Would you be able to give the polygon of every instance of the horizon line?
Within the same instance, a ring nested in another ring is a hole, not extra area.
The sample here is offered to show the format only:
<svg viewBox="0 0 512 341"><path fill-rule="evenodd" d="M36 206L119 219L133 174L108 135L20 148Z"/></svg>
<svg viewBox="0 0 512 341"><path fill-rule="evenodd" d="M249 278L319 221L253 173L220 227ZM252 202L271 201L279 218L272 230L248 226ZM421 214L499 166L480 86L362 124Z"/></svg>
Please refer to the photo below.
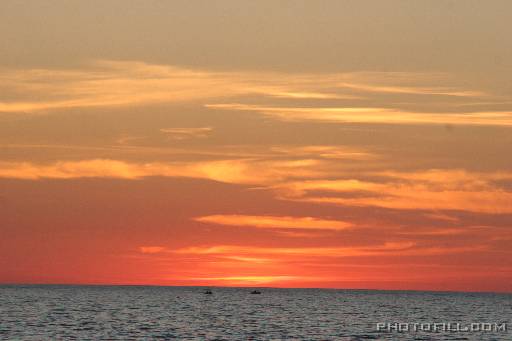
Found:
<svg viewBox="0 0 512 341"><path fill-rule="evenodd" d="M474 291L458 290L442 290L430 289L426 290L414 289L390 289L368 288L348 288L326 287L290 287L268 286L233 286L211 285L172 285L150 284L112 284L90 283L0 283L0 287L5 286L79 286L110 287L158 287L181 288L207 288L238 289L275 289L292 290L296 289L301 290L307 289L314 290L327 290L350 291L372 291L395 292L416 292L439 293L481 294L489 294L512 295L512 291L503 291L481 290Z"/></svg>

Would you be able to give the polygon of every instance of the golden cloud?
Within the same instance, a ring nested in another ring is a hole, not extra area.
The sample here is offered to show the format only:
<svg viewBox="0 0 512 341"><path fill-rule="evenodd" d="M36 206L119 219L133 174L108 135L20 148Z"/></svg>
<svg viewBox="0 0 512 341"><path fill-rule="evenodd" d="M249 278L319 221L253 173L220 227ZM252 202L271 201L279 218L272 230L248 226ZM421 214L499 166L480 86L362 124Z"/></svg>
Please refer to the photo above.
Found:
<svg viewBox="0 0 512 341"><path fill-rule="evenodd" d="M170 128L160 129L161 132L167 135L173 139L180 140L191 138L205 138L213 131L213 127L204 127L192 128Z"/></svg>
<svg viewBox="0 0 512 341"><path fill-rule="evenodd" d="M182 177L214 180L221 182L241 184L257 184L274 183L290 176L303 177L309 177L318 176L319 172L313 168L319 162L314 160L265 160L243 159L163 163L159 162L137 163L106 159L95 159L91 160L71 161L61 161L51 164L36 164L28 162L0 162L0 178L29 179L33 180L45 178L64 179L91 177L133 179L138 179L151 176Z"/></svg>
<svg viewBox="0 0 512 341"><path fill-rule="evenodd" d="M368 99L375 93L410 95L443 96L466 99L486 96L492 106L494 97L488 95L484 92L462 88L449 75L396 72L314 73L253 72L249 71L227 72L189 69L167 65L157 65L134 61L97 61L81 68L73 69L3 69L0 78L2 88L8 89L0 99L0 112L21 113L49 112L60 109L80 107L94 107L193 102L211 108L226 110L241 110L255 112L286 120L315 120L337 122L414 124L430 124L434 123L457 124L512 125L511 113L494 111L445 113L425 113L408 111L398 108L396 99L390 98L379 99L381 106L367 107ZM271 105L252 105L246 102L247 97L255 97ZM180 136L197 135L201 131L184 130L171 132ZM276 106L282 99L299 104L285 107ZM305 100L314 103L325 101L329 105L322 106L307 104ZM232 100L245 98L243 102L225 103Z"/></svg>
<svg viewBox="0 0 512 341"><path fill-rule="evenodd" d="M501 188L493 183L497 180L512 180L512 173L473 173L460 170L433 170L422 172L383 172L374 174L385 178L378 183L354 179L346 180L313 180L296 182L280 185L278 189L281 193L282 199L350 206L372 206L395 209L438 210L459 210L495 214L512 212L512 193ZM329 193L360 193L356 196L329 196ZM327 193L321 196L308 193L319 191Z"/></svg>
<svg viewBox="0 0 512 341"><path fill-rule="evenodd" d="M165 247L157 246L142 246L138 248L141 253L149 254L160 253L165 251Z"/></svg>
<svg viewBox="0 0 512 341"><path fill-rule="evenodd" d="M133 180L151 176L196 178L236 184L257 186L274 191L278 199L324 204L351 206L370 206L386 208L437 211L456 210L496 214L512 213L512 193L500 184L512 180L510 172L470 172L456 169L407 172L386 171L358 173L351 172L347 165L338 163L336 159L345 157L362 161L372 158L371 154L359 153L324 147L297 147L260 150L251 157L221 160L160 162L134 162L106 159L97 159L74 161L63 161L42 164L27 162L0 162L0 178L9 178L33 180L46 178L65 179L92 177L129 179ZM277 227L317 228L340 229L348 227L345 223L308 218L216 215L202 218L206 222L235 226L253 226L263 228L273 225Z"/></svg>
<svg viewBox="0 0 512 341"><path fill-rule="evenodd" d="M207 216L194 218L194 220L201 222L229 226L247 226L265 229L272 229L276 228L283 229L299 229L344 230L353 226L351 223L335 220L320 219L312 217L269 216L237 215L211 215Z"/></svg>
<svg viewBox="0 0 512 341"><path fill-rule="evenodd" d="M448 112L433 113L415 112L380 107L286 107L266 106L236 103L225 103L223 104L207 104L206 107L225 110L246 111L255 112L287 121L312 121L350 123L406 124L455 124L478 125L489 125L512 126L512 111L499 111L465 112L456 113Z"/></svg>
<svg viewBox="0 0 512 341"><path fill-rule="evenodd" d="M284 257L289 256L294 257L298 256L319 257L355 257L378 256L428 256L479 251L486 250L486 245L471 246L435 247L417 246L416 242L408 241L400 241L396 242L387 242L383 244L368 246L336 247L265 247L226 245L206 246L195 246L172 250L168 252L179 254L202 255L217 255L222 256L231 255L241 256L260 255Z"/></svg>

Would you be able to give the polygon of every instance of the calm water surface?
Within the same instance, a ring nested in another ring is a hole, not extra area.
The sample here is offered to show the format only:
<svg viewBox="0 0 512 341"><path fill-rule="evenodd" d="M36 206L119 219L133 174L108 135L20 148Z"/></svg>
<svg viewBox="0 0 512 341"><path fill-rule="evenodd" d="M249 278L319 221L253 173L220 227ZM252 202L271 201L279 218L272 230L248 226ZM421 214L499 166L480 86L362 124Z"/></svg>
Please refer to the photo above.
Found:
<svg viewBox="0 0 512 341"><path fill-rule="evenodd" d="M359 290L286 289L261 289L262 295L251 295L249 289L233 288L212 288L213 295L203 295L204 288L187 287L81 286L0 286L0 340L257 340L512 340L512 295L499 294L369 291ZM483 322L503 324L508 323L508 331L474 333L470 332L385 332L376 330L378 322L387 323L404 322L415 323L448 322L466 324Z"/></svg>

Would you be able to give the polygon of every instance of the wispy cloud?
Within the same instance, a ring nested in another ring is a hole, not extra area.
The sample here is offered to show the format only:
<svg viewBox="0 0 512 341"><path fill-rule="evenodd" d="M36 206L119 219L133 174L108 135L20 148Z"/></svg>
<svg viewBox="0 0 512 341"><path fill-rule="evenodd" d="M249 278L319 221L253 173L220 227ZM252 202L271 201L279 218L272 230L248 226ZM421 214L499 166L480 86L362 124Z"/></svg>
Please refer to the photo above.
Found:
<svg viewBox="0 0 512 341"><path fill-rule="evenodd" d="M487 93L479 91L463 91L451 88L436 87L426 88L428 87L386 86L382 86L369 84L347 83L340 83L339 86L367 92L378 92L400 94L432 95L452 96L459 97L484 97L489 96Z"/></svg>
<svg viewBox="0 0 512 341"><path fill-rule="evenodd" d="M106 159L91 159L93 160L69 161L60 161L50 164L40 164L28 162L0 162L0 178L30 179L34 180L46 178L61 179L86 178L108 178L139 179L152 176L179 177L206 179L229 183L244 184L259 184L272 183L285 179L290 176L304 177L308 178L319 174L313 167L318 161L312 160L263 160L241 159L206 161L176 162L156 162L140 163Z"/></svg>
<svg viewBox="0 0 512 341"><path fill-rule="evenodd" d="M319 78L314 75L307 75L265 72L222 72L186 69L174 66L149 64L141 62L115 61L98 61L79 69L65 70L39 69L3 69L0 84L11 91L0 96L0 112L46 112L58 109L80 107L93 107L152 104L157 103L176 103L203 100L219 99L238 96L259 95L280 98L303 99L336 99L357 97L349 94L322 92L322 88L332 81L330 76Z"/></svg>
<svg viewBox="0 0 512 341"><path fill-rule="evenodd" d="M165 247L157 246L143 246L139 247L139 249L140 252L146 254L153 254L160 253L165 251Z"/></svg>
<svg viewBox="0 0 512 341"><path fill-rule="evenodd" d="M397 251L413 250L416 243L409 241L402 241L398 242L388 242L381 244L369 246L337 247L266 247L230 245L198 246L187 247L178 249L172 249L163 247L145 246L139 247L139 251L143 253L169 253L182 254L211 255L246 257L249 255L306 255L319 256L342 257L361 256L376 255L382 253L387 253Z"/></svg>
<svg viewBox="0 0 512 341"><path fill-rule="evenodd" d="M194 218L194 220L205 223L209 223L228 226L247 226L265 229L297 229L344 230L354 226L350 223L336 220L321 219L312 217L271 216L237 215L213 215Z"/></svg>
<svg viewBox="0 0 512 341"><path fill-rule="evenodd" d="M4 70L0 82L7 87L13 89L9 100L0 100L0 112L35 112L66 108L81 107L115 106L173 102L193 101L199 98L219 98L240 93L243 85L236 76L225 74L221 75L211 72L185 69L171 66L153 65L140 62L100 61L82 69L72 70L31 69L25 70Z"/></svg>
<svg viewBox="0 0 512 341"><path fill-rule="evenodd" d="M282 154L295 157L306 157L310 158L312 157L328 159L341 159L364 160L369 160L378 159L378 155L367 150L344 146L322 145L287 146L281 146L277 145L270 148L270 152L278 155Z"/></svg>
<svg viewBox="0 0 512 341"><path fill-rule="evenodd" d="M213 130L213 127L189 127L185 128L168 128L160 129L160 131L168 136L173 139L182 140L192 138L204 138L208 137Z"/></svg>
<svg viewBox="0 0 512 341"><path fill-rule="evenodd" d="M19 113L49 112L61 109L81 107L97 107L192 102L213 109L250 111L288 120L315 120L337 122L420 124L444 123L510 125L512 121L510 111L454 112L456 113L410 111L401 107L393 96L398 95L406 96L417 95L450 97L450 101L445 103L441 101L438 109L442 109L444 104L460 100L485 97L490 104L494 98L483 91L463 88L454 78L444 74L425 74L398 72L312 73L253 72L249 71L227 72L189 69L168 65L158 65L135 61L97 61L76 69L3 69L0 78L0 83L7 91L0 96L0 112ZM171 128L166 130L177 138L201 136L206 130L174 130L186 128ZM247 101L255 98L266 105L254 105ZM390 98L374 97L376 93L389 94ZM283 100L286 106L281 106Z"/></svg>
<svg viewBox="0 0 512 341"><path fill-rule="evenodd" d="M210 246L195 246L169 251L179 254L212 255L254 255L295 256L330 257L355 257L378 256L395 256L399 255L406 256L426 256L470 252L477 250L475 249L483 250L487 248L484 244L477 247L465 247L455 246L451 247L445 246L417 246L415 242L409 241L401 241L399 242L387 242L383 244L370 246L334 247L265 247L243 246L224 245Z"/></svg>
<svg viewBox="0 0 512 341"><path fill-rule="evenodd" d="M512 126L512 111L453 112L445 112L435 113L404 111L400 109L371 107L288 107L265 106L237 103L225 103L223 104L207 104L206 107L225 110L246 111L256 112L283 120L288 121L307 121L359 123L398 124L455 124L478 125L493 125Z"/></svg>
<svg viewBox="0 0 512 341"><path fill-rule="evenodd" d="M512 193L501 188L494 183L498 180L512 180L511 173L474 173L458 170L434 170L421 172L386 172L374 174L383 177L379 182L366 181L355 179L331 180L315 180L289 183L281 185L282 199L348 206L371 206L395 209L428 210L457 210L487 213L512 213ZM318 191L322 191L322 196L314 193ZM335 195L345 192L343 196Z"/></svg>
<svg viewBox="0 0 512 341"><path fill-rule="evenodd" d="M352 162L366 162L368 155L352 154L327 148L311 149L307 148L270 150L256 157L210 160L163 162L135 162L107 159L94 159L75 161L60 161L52 163L14 162L0 162L0 178L9 178L34 180L47 178L58 179L89 178L117 178L134 180L149 177L178 177L204 179L227 183L254 186L273 192L276 198L289 201L346 206L432 211L438 215L436 219L449 220L443 211L454 210L496 214L512 213L512 194L506 187L506 183L512 181L512 174L508 172L472 172L454 169L403 172L389 171L354 172L338 162L339 157L353 158ZM223 215L213 215L199 218L201 221L229 226L281 227L341 229L348 227L345 223L308 217ZM316 157L308 154L316 150L321 152Z"/></svg>

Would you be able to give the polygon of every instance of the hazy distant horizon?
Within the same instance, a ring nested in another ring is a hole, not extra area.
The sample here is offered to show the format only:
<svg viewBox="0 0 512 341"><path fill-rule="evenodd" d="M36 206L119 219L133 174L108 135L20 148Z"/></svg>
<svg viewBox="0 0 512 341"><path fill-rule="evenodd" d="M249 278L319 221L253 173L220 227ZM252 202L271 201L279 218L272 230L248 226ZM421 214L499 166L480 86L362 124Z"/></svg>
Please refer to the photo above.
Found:
<svg viewBox="0 0 512 341"><path fill-rule="evenodd" d="M203 289L207 288L232 289L259 289L308 290L323 290L346 291L361 291L394 292L407 292L442 293L465 294L481 294L512 295L512 292L502 291L465 291L437 290L405 289L389 289L369 288L317 287L285 287L261 285L262 286L233 286L211 285L171 285L149 284L113 284L91 283L0 283L0 287L9 287L14 286L27 287L34 286L41 287L50 286L63 287L67 286L102 287L136 287L187 288L196 288Z"/></svg>

